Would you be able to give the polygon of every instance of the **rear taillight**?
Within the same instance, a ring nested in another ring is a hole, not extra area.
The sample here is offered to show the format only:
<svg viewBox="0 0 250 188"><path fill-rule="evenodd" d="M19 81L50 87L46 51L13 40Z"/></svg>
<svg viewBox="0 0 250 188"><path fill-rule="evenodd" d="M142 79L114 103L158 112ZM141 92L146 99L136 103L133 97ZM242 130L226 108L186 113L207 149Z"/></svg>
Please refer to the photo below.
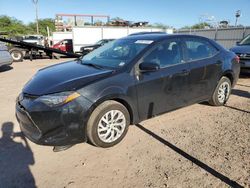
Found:
<svg viewBox="0 0 250 188"><path fill-rule="evenodd" d="M239 56L236 55L235 58L234 58L237 63L240 63L240 59Z"/></svg>

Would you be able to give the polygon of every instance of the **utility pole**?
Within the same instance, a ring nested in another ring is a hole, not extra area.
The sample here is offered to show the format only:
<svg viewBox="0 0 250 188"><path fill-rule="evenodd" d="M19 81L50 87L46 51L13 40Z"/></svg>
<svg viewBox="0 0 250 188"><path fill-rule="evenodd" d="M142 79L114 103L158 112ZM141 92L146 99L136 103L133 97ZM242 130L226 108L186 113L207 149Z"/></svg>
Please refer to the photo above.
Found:
<svg viewBox="0 0 250 188"><path fill-rule="evenodd" d="M241 10L237 10L235 14L236 19L235 23L235 27L237 27L238 23L239 16L240 18L241 16Z"/></svg>
<svg viewBox="0 0 250 188"><path fill-rule="evenodd" d="M33 0L34 6L35 4L36 18L36 26L37 34L39 34L39 29L38 16L38 0Z"/></svg>

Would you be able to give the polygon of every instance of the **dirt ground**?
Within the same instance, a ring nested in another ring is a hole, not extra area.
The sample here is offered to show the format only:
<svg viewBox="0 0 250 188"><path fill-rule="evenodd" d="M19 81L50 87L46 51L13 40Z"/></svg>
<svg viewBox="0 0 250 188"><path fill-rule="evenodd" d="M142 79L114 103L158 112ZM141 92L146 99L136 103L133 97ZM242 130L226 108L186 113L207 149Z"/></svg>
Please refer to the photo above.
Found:
<svg viewBox="0 0 250 188"><path fill-rule="evenodd" d="M136 125L131 126L125 139L117 146L107 149L100 149L87 144L79 144L63 152L54 153L51 147L39 146L25 140L21 133L15 117L15 100L24 85L38 69L62 61L67 61L67 59L59 60L36 60L32 62L28 61L12 64L13 69L0 71L0 104L1 108L0 115L0 187L54 187L62 188L79 187L83 188L94 187L216 187L250 187L250 76L245 75L240 79L229 100L225 107L213 107L206 104L197 104L159 116Z"/></svg>

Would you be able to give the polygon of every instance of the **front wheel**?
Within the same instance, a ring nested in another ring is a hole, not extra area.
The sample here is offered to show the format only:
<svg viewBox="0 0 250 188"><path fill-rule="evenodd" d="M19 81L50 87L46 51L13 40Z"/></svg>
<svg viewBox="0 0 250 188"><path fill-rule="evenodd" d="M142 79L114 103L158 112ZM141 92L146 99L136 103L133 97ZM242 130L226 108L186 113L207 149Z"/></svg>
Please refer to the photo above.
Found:
<svg viewBox="0 0 250 188"><path fill-rule="evenodd" d="M229 78L223 76L220 80L210 100L209 99L209 104L213 105L214 106L221 106L225 104L229 98L229 97L231 93L231 80L230 82Z"/></svg>
<svg viewBox="0 0 250 188"><path fill-rule="evenodd" d="M110 100L104 102L97 107L92 113L87 124L87 135L90 142L94 145L98 147L102 147L105 148L113 146L119 143L125 136L127 132L129 124L130 124L130 116L128 110L122 104L115 101Z"/></svg>
<svg viewBox="0 0 250 188"><path fill-rule="evenodd" d="M22 62L23 60L23 54L21 50L13 48L14 49L12 49L9 51L11 56L13 60L13 62Z"/></svg>

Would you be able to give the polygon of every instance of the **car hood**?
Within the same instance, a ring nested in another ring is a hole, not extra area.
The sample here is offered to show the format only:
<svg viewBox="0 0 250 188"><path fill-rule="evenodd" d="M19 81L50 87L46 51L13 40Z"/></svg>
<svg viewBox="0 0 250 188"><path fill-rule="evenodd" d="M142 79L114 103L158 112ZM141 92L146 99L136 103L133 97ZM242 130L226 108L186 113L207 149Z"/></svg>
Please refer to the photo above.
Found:
<svg viewBox="0 0 250 188"><path fill-rule="evenodd" d="M232 51L236 53L250 53L250 45L238 45L240 46L236 46L230 49Z"/></svg>
<svg viewBox="0 0 250 188"><path fill-rule="evenodd" d="M90 66L84 65L77 61L71 61L73 62L68 62L55 65L39 70L33 77L25 86L23 89L23 93L27 93L27 94L39 96L47 94L55 93L59 92L76 90L99 79L106 77L111 74L112 74L113 70L107 70L95 68Z"/></svg>

